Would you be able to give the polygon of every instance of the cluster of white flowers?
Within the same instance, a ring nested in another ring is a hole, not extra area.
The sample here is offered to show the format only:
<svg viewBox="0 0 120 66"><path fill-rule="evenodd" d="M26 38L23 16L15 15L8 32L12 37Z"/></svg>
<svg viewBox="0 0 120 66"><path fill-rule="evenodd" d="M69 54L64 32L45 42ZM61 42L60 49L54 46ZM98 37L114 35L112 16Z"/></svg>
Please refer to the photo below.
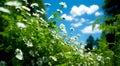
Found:
<svg viewBox="0 0 120 66"><path fill-rule="evenodd" d="M36 12L42 14L46 14L46 12L43 8L39 10L36 10Z"/></svg>
<svg viewBox="0 0 120 66"><path fill-rule="evenodd" d="M59 36L55 30L52 30L51 33L52 36L54 36L54 38L59 39L62 37L60 36Z"/></svg>
<svg viewBox="0 0 120 66"><path fill-rule="evenodd" d="M74 36L69 39L72 41L74 41L78 39L78 37L76 36Z"/></svg>
<svg viewBox="0 0 120 66"><path fill-rule="evenodd" d="M78 51L83 58L84 56L84 51L81 47Z"/></svg>
<svg viewBox="0 0 120 66"><path fill-rule="evenodd" d="M83 65L84 64L84 61L87 66L91 66L92 65L92 66L100 66L105 64L105 61L106 63L110 61L110 57L104 57L104 56L102 56L103 53L98 54L93 52L85 52L87 50L85 49L85 45L84 44L77 45L78 46L74 45L72 47L74 51L76 51L76 53L75 54L80 55L80 58L81 60L84 59L83 62L80 62ZM80 47L82 45L84 46L83 48ZM106 60L108 60L107 62ZM105 59L107 59L105 60Z"/></svg>
<svg viewBox="0 0 120 66"><path fill-rule="evenodd" d="M60 5L64 8L67 8L67 6L65 2L60 2L59 5ZM57 9L58 14L59 13L63 13L64 12L60 9ZM47 19L51 19L55 18L54 15L52 15ZM44 3L44 5L49 6L52 4L46 3Z"/></svg>
<svg viewBox="0 0 120 66"><path fill-rule="evenodd" d="M97 58L98 61L101 61L102 60L102 56L98 55Z"/></svg>
<svg viewBox="0 0 120 66"><path fill-rule="evenodd" d="M20 28L26 28L25 24L21 22L17 22L16 25Z"/></svg>
<svg viewBox="0 0 120 66"><path fill-rule="evenodd" d="M35 13L33 13L33 16L38 17L39 17L39 14Z"/></svg>
<svg viewBox="0 0 120 66"><path fill-rule="evenodd" d="M41 22L47 23L41 16L40 18Z"/></svg>
<svg viewBox="0 0 120 66"><path fill-rule="evenodd" d="M9 13L11 12L7 9L3 7L0 7L0 11L2 12Z"/></svg>
<svg viewBox="0 0 120 66"><path fill-rule="evenodd" d="M6 2L5 5L11 6L20 7L22 4L20 2L14 1L8 1L10 2Z"/></svg>
<svg viewBox="0 0 120 66"><path fill-rule="evenodd" d="M97 61L101 61L103 57L102 56L102 55L95 54L97 55L95 55L90 52L86 53L85 54L85 50L83 49L85 49L85 45L81 45L80 49L78 46L76 46L72 48L76 51L78 51L74 53L81 55L80 56L84 58L82 59L87 59L91 61L92 62L96 60L93 59L97 59L96 64L97 62ZM25 6L20 7L21 5L22 4L16 1L8 1L10 2L6 2L5 5L11 6L15 6L16 8L19 7L22 9L27 10L25 11L30 11L30 8L29 8ZM15 57L20 60L23 60L23 53L21 49L17 48L15 51L15 55L16 53ZM46 14L46 11L43 9L39 10L36 10L37 13L33 13L32 16L34 16L39 17L40 15L41 14ZM51 32L53 37L54 36L57 40L58 39L62 37L56 33L58 32L52 30ZM25 24L21 22L17 22L16 24L18 28L26 28L26 25ZM26 41L25 45L28 47L33 47L33 43L31 42L33 41L22 39ZM67 33L65 25L61 23L60 26L61 32L62 30L65 35ZM77 34L77 35L70 38L70 41L75 41L79 38L77 37L80 37L80 34ZM0 10L1 12L10 13L10 11L8 9L1 7L0 6ZM44 19L40 17L41 18L39 18L42 23L40 24L43 25L48 26L49 25ZM31 50L30 49L29 54L34 57L36 56L34 55L38 55L39 56L38 52L35 52ZM65 2L61 2L59 3L63 8L67 8L67 6ZM36 3L33 3L30 5L32 8L40 6ZM58 60L57 57L53 56L48 57L50 58L54 61L57 61ZM56 18L54 16L54 15L51 15L48 19ZM58 13L62 13L62 10L58 9L57 10ZM45 4L46 6L50 6L52 4L46 3ZM74 31L74 28L72 27L69 29L72 31ZM68 43L61 42L62 45L64 45ZM53 40L51 40L51 43L55 43L55 41ZM70 54L73 52L68 52L66 53ZM110 59L108 56L106 59L110 60ZM22 20L27 22L27 20L24 19ZM35 21L31 19L31 22L33 22ZM87 64L87 62L84 62L84 64ZM40 61L38 62L42 62L44 61ZM44 33L40 33L43 34L44 36ZM26 1L28 0L24 0ZM38 14L39 12L40 14ZM90 65L89 63L88 65ZM31 14L30 15L31 17ZM44 57L43 58L44 60Z"/></svg>
<svg viewBox="0 0 120 66"><path fill-rule="evenodd" d="M66 28L64 24L60 24L60 29L65 33L67 33Z"/></svg>
<svg viewBox="0 0 120 66"><path fill-rule="evenodd" d="M41 11L41 14L46 14L46 12L43 8L39 11Z"/></svg>
<svg viewBox="0 0 120 66"><path fill-rule="evenodd" d="M15 51L16 56L15 57L20 60L23 60L23 54L20 48L19 50L18 47Z"/></svg>

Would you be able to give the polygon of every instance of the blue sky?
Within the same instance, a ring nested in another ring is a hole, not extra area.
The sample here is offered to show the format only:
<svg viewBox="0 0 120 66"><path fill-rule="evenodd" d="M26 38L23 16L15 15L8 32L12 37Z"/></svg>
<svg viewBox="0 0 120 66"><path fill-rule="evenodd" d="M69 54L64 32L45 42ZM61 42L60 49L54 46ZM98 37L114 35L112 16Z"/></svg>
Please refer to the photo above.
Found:
<svg viewBox="0 0 120 66"><path fill-rule="evenodd" d="M100 24L97 24L93 32L92 29L92 23L97 19L95 18L103 16L103 11L101 7L103 3L103 0L44 0L44 3L49 3L52 5L48 7L47 10L47 15L48 17L52 15L52 13L57 11L57 9L60 9L63 11L64 12L60 14L60 16L65 18L66 19L56 24L59 26L62 22L66 27L66 29L69 36L72 32L72 36L74 36L78 34L80 34L79 40L83 42L85 42L89 35L93 35L94 39L99 38L101 34L101 31L98 29L99 25ZM61 9L61 7L59 4L61 2L65 2L67 4L67 8L63 8ZM70 28L73 27L74 29L75 30L71 32Z"/></svg>

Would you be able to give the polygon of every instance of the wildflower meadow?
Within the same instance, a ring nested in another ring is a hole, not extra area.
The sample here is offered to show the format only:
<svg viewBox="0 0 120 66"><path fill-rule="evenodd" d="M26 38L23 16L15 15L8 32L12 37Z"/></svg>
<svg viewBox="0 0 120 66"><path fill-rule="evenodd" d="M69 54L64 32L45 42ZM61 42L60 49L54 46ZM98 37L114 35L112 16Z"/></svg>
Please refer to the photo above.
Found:
<svg viewBox="0 0 120 66"><path fill-rule="evenodd" d="M45 16L47 15L47 13L44 7L50 7L51 4L49 3L43 3L42 0L38 0L41 2L34 2L33 0L29 1L31 0L0 0L0 46L0 66L113 66L113 63L114 51L110 50L106 44L107 43L103 38L100 42L99 40L99 47L89 51L89 49L85 49L85 46L86 44L79 41L78 38L80 38L80 34L75 35L77 36L68 37L69 35L67 31L66 30L66 24L65 26L62 22L60 25L56 25L56 23L60 21L64 21L65 19L64 17L60 17L59 14L63 12L62 9L66 9L68 7L66 3L65 2L61 2L57 4L62 7L60 8L59 8L49 17ZM68 30L73 31L74 31L74 28L72 27ZM104 24L102 25L101 23L101 29Z"/></svg>

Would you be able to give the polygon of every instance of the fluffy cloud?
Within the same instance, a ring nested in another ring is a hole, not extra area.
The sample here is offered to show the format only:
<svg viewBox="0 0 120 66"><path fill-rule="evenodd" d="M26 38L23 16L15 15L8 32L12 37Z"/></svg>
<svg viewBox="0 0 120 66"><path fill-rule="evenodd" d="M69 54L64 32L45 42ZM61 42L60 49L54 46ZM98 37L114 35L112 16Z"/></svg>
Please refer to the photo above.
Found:
<svg viewBox="0 0 120 66"><path fill-rule="evenodd" d="M99 25L98 23L92 31L92 25L90 25L81 30L82 33L87 34L100 33L102 31L98 29Z"/></svg>
<svg viewBox="0 0 120 66"><path fill-rule="evenodd" d="M96 11L95 16L99 16L103 14L101 12L97 12Z"/></svg>
<svg viewBox="0 0 120 66"><path fill-rule="evenodd" d="M92 5L89 7L86 6L82 4L83 5L78 6L80 7L74 6L72 7L70 13L73 17L80 16L86 13L87 14L89 15L94 13L95 12L99 9L99 6L97 5Z"/></svg>
<svg viewBox="0 0 120 66"><path fill-rule="evenodd" d="M76 27L82 26L82 23L80 22L76 23L72 23L71 26Z"/></svg>
<svg viewBox="0 0 120 66"><path fill-rule="evenodd" d="M82 26L83 23L87 21L88 21L88 19L82 18L81 18L79 22L75 23L72 23L71 26L76 27Z"/></svg>
<svg viewBox="0 0 120 66"><path fill-rule="evenodd" d="M87 8L85 5L80 5L79 7L75 6L72 7L70 13L72 15L75 17L76 16L80 16L84 14L86 12Z"/></svg>
<svg viewBox="0 0 120 66"><path fill-rule="evenodd" d="M92 14L98 10L99 8L99 6L97 5L90 5L92 6L88 7L87 14Z"/></svg>
<svg viewBox="0 0 120 66"><path fill-rule="evenodd" d="M66 19L64 20L71 21L73 20L73 17L65 14L64 13L61 17Z"/></svg>

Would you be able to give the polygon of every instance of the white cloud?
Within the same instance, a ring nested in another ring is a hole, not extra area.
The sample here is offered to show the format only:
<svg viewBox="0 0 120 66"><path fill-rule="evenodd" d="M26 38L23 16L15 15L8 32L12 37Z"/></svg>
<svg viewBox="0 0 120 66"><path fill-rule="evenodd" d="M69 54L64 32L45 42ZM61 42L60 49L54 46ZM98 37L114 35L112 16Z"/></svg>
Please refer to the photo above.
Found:
<svg viewBox="0 0 120 66"><path fill-rule="evenodd" d="M99 16L103 14L101 12L97 12L96 11L95 16Z"/></svg>
<svg viewBox="0 0 120 66"><path fill-rule="evenodd" d="M72 23L71 26L76 27L82 26L82 23L80 22L76 23Z"/></svg>
<svg viewBox="0 0 120 66"><path fill-rule="evenodd" d="M84 5L80 5L79 7L75 6L72 7L70 12L72 16L73 14L74 18L76 16L80 16L84 14L88 8Z"/></svg>
<svg viewBox="0 0 120 66"><path fill-rule="evenodd" d="M99 6L97 5L92 5L88 8L87 13L88 14L92 14L98 10L99 8Z"/></svg>
<svg viewBox="0 0 120 66"><path fill-rule="evenodd" d="M94 13L95 12L99 9L99 6L97 5L92 5L89 7L86 6L82 4L83 5L78 6L80 7L74 6L72 7L70 13L73 17L80 16L86 13L87 14L89 15Z"/></svg>
<svg viewBox="0 0 120 66"><path fill-rule="evenodd" d="M87 21L88 21L88 19L82 18L79 20L80 21L76 23L72 23L71 26L76 27L82 26L83 23Z"/></svg>
<svg viewBox="0 0 120 66"><path fill-rule="evenodd" d="M90 20L88 19L82 18L81 17L80 22L86 22Z"/></svg>
<svg viewBox="0 0 120 66"><path fill-rule="evenodd" d="M64 20L71 21L73 20L73 17L65 14L64 13L61 17L66 19Z"/></svg>
<svg viewBox="0 0 120 66"><path fill-rule="evenodd" d="M88 23L92 24L96 21L94 20L93 20Z"/></svg>
<svg viewBox="0 0 120 66"><path fill-rule="evenodd" d="M92 25L90 25L81 30L81 32L87 34L100 33L102 31L98 29L99 25L100 24L96 24L96 25L93 31L92 30Z"/></svg>
<svg viewBox="0 0 120 66"><path fill-rule="evenodd" d="M77 22L80 20L78 18L74 18L74 21Z"/></svg>

